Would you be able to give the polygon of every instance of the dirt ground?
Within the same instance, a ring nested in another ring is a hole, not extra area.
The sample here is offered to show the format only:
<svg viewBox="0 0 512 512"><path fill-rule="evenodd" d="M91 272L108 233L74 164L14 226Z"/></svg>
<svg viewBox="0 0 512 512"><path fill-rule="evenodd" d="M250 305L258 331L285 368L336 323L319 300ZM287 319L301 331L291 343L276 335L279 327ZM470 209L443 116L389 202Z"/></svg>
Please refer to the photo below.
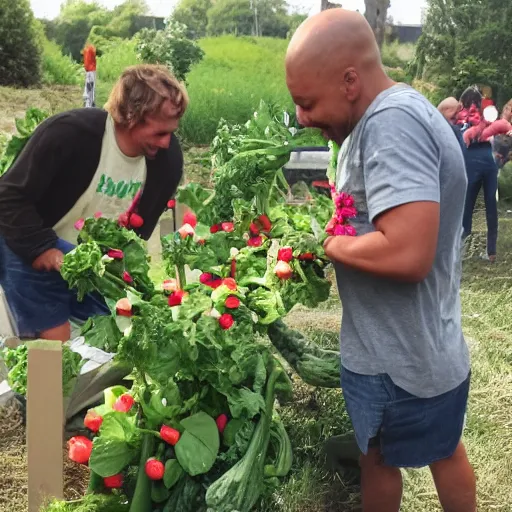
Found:
<svg viewBox="0 0 512 512"><path fill-rule="evenodd" d="M0 410L0 452L1 456L0 475L0 512L25 512L28 508L28 490L27 453L25 441L25 429L21 412L16 401L12 401ZM67 450L63 445L64 475L65 498L70 500L77 499L85 493L87 486L88 472L87 468L70 462L67 457Z"/></svg>

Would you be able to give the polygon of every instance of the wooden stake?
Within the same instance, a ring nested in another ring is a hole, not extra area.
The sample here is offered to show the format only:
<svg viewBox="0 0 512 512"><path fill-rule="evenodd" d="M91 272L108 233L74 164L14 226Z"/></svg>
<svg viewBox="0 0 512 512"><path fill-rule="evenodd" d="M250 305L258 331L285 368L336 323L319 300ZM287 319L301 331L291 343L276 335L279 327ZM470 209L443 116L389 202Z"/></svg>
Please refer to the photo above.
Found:
<svg viewBox="0 0 512 512"><path fill-rule="evenodd" d="M29 503L28 512L39 512L44 500L50 498L63 499L63 427L64 423L62 373L62 343L58 341L37 340L28 343L27 428L28 474L28 499Z"/></svg>

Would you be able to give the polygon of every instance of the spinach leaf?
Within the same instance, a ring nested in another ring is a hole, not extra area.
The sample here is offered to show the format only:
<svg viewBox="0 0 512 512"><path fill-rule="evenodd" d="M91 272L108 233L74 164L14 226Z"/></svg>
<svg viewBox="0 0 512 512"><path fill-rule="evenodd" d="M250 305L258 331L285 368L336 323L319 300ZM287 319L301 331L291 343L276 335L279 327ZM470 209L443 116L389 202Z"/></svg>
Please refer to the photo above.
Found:
<svg viewBox="0 0 512 512"><path fill-rule="evenodd" d="M220 444L218 429L214 419L202 411L181 421L181 425L185 430L175 447L176 457L181 466L189 475L194 476L206 473L211 469L217 457Z"/></svg>

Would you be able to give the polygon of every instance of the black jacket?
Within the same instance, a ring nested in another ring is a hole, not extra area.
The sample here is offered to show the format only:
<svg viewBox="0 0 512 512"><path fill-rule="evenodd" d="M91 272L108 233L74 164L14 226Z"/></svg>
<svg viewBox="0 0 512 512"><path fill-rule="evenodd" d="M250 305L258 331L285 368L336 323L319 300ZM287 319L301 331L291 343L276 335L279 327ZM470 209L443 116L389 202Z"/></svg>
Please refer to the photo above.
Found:
<svg viewBox="0 0 512 512"><path fill-rule="evenodd" d="M90 184L99 164L102 142L108 113L100 109L90 108L73 110L48 118L36 129L22 152L8 171L0 179L0 234L14 253L31 263L41 254L56 245L57 236L52 227L69 212ZM147 173L137 213L145 220L143 226L136 231L144 240L150 237L169 200L176 191L183 173L183 154L177 137L173 135L168 149L159 151L155 159L146 159Z"/></svg>

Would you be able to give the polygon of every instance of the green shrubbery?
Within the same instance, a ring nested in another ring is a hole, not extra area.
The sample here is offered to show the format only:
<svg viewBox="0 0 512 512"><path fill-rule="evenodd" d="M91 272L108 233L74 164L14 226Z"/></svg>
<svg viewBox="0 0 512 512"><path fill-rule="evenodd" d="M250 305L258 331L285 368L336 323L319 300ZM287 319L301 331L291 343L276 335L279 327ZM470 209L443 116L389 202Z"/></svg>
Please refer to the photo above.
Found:
<svg viewBox="0 0 512 512"><path fill-rule="evenodd" d="M0 0L0 85L29 87L38 83L40 79L40 50L37 44L37 38L36 27L32 11L28 0Z"/></svg>

